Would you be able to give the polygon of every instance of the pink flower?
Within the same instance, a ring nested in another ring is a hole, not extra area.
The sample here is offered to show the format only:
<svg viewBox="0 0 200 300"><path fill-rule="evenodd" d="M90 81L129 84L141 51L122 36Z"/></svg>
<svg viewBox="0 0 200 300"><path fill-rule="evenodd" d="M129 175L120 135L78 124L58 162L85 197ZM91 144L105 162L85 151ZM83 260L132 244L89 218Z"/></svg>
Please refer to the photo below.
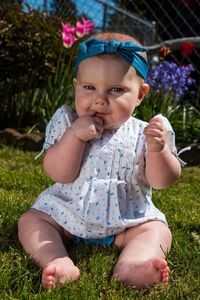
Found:
<svg viewBox="0 0 200 300"><path fill-rule="evenodd" d="M68 48L72 47L74 43L75 43L77 39L74 34L75 32L75 28L73 27L69 24L64 24L62 21L62 35L63 45Z"/></svg>
<svg viewBox="0 0 200 300"><path fill-rule="evenodd" d="M82 24L81 22L77 22L76 24L76 28L73 27L69 24L64 24L62 21L62 35L63 45L68 48L71 48L73 45L77 40L79 38L84 36L92 31L95 25L94 23L84 18L82 18Z"/></svg>
<svg viewBox="0 0 200 300"><path fill-rule="evenodd" d="M69 48L71 48L73 45L77 40L77 38L72 34L67 34L64 32L62 32L62 38L64 47Z"/></svg>
<svg viewBox="0 0 200 300"><path fill-rule="evenodd" d="M62 21L62 32L64 32L66 34L74 34L75 33L75 29L73 26L72 28L70 24L64 24Z"/></svg>
<svg viewBox="0 0 200 300"><path fill-rule="evenodd" d="M88 20L84 18L82 18L82 24L81 22L77 22L76 25L76 30L75 28L76 34L78 37L82 37L86 35L92 31L94 29L95 25L93 22L91 22Z"/></svg>

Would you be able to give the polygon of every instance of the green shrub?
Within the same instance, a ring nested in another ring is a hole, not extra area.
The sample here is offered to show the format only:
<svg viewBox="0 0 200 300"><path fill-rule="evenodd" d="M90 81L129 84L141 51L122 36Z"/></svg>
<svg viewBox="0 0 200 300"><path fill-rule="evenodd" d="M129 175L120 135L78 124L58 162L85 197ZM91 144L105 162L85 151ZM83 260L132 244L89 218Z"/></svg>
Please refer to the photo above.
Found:
<svg viewBox="0 0 200 300"><path fill-rule="evenodd" d="M188 103L187 106L182 102L177 102L171 94L166 92L158 92L151 90L145 98L139 107L137 107L134 113L134 116L145 121L149 122L152 117L158 114L161 114L168 118L176 134L176 142L183 145L187 145L193 143L200 143L200 134L199 136L200 128L200 111L196 108Z"/></svg>
<svg viewBox="0 0 200 300"><path fill-rule="evenodd" d="M47 81L55 76L57 72L56 68L61 53L63 53L63 48L61 36L61 21L73 23L74 19L64 20L57 16L45 16L37 10L29 9L28 13L23 12L21 8L13 5L2 5L0 8L0 38L1 42L0 53L1 59L0 66L1 70L0 77L0 128L11 127L24 127L38 122L36 111L41 104L41 94L43 94ZM65 49L64 62L69 68L68 63L71 58L70 50Z"/></svg>
<svg viewBox="0 0 200 300"><path fill-rule="evenodd" d="M56 16L48 16L44 17L43 14L36 10L29 9L28 13L23 12L20 7L3 5L0 9L0 16L1 20L0 27L1 49L0 47L1 63L1 70L0 79L1 85L17 79L18 91L20 85L24 86L24 81L30 87L37 87L43 85L48 75L51 75L55 73L55 69L60 52L63 47L61 37L61 19Z"/></svg>

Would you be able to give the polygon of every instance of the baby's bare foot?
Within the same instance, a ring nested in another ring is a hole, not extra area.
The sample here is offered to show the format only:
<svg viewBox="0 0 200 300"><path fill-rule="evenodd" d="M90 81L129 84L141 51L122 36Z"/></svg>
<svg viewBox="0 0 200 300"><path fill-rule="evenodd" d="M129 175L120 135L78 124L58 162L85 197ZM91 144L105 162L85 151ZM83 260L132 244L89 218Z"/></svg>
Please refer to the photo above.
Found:
<svg viewBox="0 0 200 300"><path fill-rule="evenodd" d="M153 266L157 269L157 272L159 272L161 276L161 280L156 283L160 282L164 282L164 283L168 282L169 278L169 271L170 271L166 260L162 259L155 258L157 259L153 259L152 262Z"/></svg>
<svg viewBox="0 0 200 300"><path fill-rule="evenodd" d="M130 263L129 261L129 266L121 265L121 267L115 272L114 276L118 281L122 281L126 283L128 285L133 287L137 289L145 289L153 286L158 283L162 282L165 283L168 281L169 277L169 268L166 260L159 258L153 258L155 259L150 259L145 261Z"/></svg>
<svg viewBox="0 0 200 300"><path fill-rule="evenodd" d="M135 285L137 289L142 289L149 288L153 286L158 283L162 283L161 282L165 283L168 281L169 277L169 268L166 260L159 258L153 258L155 259L150 259L144 262L137 266L137 269L135 270L138 274L137 279Z"/></svg>
<svg viewBox="0 0 200 300"><path fill-rule="evenodd" d="M63 258L58 258L54 260L47 264L47 266L43 269L42 276L42 285L44 289L52 288L56 286L57 282L63 284L68 281L74 281L78 279L80 275L80 273L79 269L75 266L70 258L66 257L61 257Z"/></svg>

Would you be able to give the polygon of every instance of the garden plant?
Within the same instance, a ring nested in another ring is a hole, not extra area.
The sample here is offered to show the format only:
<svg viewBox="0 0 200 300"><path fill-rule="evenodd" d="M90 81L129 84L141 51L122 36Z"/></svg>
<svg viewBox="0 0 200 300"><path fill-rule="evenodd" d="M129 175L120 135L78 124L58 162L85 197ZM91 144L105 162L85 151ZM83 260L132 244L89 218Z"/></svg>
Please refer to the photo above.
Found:
<svg viewBox="0 0 200 300"><path fill-rule="evenodd" d="M45 17L37 11L29 9L29 13L25 13L20 9L2 5L0 9L0 16L2 20L0 27L0 35L2 42L0 53L2 58L1 63L2 72L0 79L0 128L13 127L21 131L32 128L43 132L54 111L64 103L73 106L73 91L72 84L74 59L77 47L82 38L94 28L93 24L84 18L75 24L75 19L62 20L60 17L50 16ZM180 64L175 63L172 58L170 49L162 48L157 55L159 61L156 65L152 65L149 77L149 82L151 86L151 91L137 111L137 117L147 121L155 114L160 113L168 117L176 133L176 139L179 144L186 145L200 142L200 132L199 93L198 82L195 82L195 66L189 65L180 59ZM186 44L180 44L180 52L184 59L193 53L194 45Z"/></svg>

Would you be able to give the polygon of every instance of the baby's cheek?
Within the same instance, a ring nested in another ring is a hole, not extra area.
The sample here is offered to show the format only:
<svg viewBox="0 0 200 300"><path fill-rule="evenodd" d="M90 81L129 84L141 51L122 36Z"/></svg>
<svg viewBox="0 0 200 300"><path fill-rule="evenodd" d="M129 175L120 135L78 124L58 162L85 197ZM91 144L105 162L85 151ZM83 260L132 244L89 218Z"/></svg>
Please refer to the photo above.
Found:
<svg viewBox="0 0 200 300"><path fill-rule="evenodd" d="M132 114L133 114L134 110L132 110L131 106L126 107L128 106L124 107L120 110L121 120L122 118L124 122L125 121L129 119Z"/></svg>

